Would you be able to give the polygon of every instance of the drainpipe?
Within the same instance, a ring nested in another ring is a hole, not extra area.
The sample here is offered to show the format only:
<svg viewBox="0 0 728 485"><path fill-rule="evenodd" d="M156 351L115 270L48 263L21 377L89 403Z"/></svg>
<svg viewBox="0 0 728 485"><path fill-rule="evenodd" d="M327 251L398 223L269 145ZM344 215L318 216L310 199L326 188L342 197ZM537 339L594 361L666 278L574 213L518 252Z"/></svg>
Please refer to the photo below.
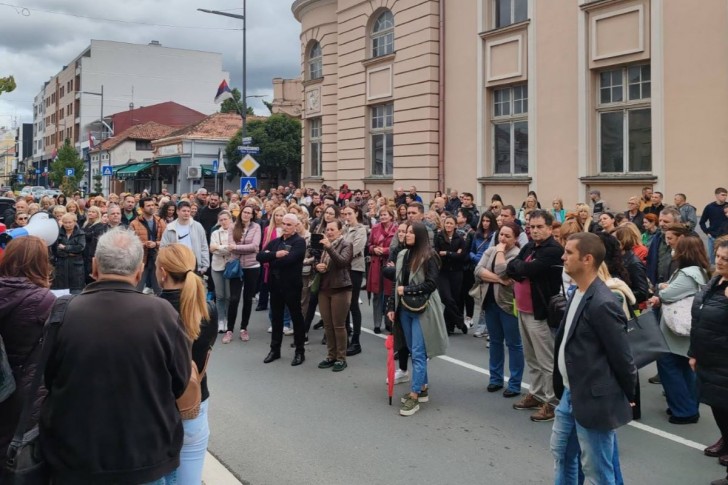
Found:
<svg viewBox="0 0 728 485"><path fill-rule="evenodd" d="M445 0L439 0L439 95L438 118L438 189L444 194L445 188L444 160L445 154L445 80Z"/></svg>

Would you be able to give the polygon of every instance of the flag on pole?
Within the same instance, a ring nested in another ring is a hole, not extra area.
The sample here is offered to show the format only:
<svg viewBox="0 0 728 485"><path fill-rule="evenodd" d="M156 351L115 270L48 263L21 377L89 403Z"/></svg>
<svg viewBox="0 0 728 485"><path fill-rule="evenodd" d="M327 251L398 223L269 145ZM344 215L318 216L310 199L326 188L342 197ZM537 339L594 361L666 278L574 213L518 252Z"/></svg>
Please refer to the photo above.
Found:
<svg viewBox="0 0 728 485"><path fill-rule="evenodd" d="M234 98L232 93L226 81L224 79L219 86L214 101L216 103L220 103L225 100Z"/></svg>
<svg viewBox="0 0 728 485"><path fill-rule="evenodd" d="M89 130L88 136L89 138L89 147L90 149L94 149L95 147L95 138Z"/></svg>

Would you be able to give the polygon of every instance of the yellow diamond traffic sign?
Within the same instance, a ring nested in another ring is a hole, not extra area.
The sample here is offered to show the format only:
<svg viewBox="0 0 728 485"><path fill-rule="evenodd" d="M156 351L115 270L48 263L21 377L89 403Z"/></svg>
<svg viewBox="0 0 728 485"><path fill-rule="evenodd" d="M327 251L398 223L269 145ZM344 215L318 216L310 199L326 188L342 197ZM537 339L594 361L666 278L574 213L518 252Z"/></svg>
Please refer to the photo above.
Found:
<svg viewBox="0 0 728 485"><path fill-rule="evenodd" d="M260 165L251 155L247 154L241 160L236 166L247 176L251 176L260 166Z"/></svg>

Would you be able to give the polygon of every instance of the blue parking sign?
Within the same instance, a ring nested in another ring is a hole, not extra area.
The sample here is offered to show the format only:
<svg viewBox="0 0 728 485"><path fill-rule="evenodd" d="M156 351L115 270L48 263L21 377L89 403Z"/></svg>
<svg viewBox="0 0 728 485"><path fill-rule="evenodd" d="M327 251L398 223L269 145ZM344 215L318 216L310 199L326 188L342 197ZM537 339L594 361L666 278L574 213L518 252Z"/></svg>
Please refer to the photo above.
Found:
<svg viewBox="0 0 728 485"><path fill-rule="evenodd" d="M66 168L65 171L65 175L69 177L71 177L75 175L75 169L71 168Z"/></svg>

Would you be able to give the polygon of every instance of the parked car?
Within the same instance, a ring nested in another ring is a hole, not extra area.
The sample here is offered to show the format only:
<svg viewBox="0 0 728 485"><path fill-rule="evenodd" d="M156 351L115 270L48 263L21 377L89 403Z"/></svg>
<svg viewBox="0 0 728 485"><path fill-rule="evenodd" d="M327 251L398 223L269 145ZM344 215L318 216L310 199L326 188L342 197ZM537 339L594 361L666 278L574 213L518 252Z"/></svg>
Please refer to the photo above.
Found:
<svg viewBox="0 0 728 485"><path fill-rule="evenodd" d="M31 190L31 193L35 201L39 201L42 196L45 195L46 187L42 186L33 186Z"/></svg>
<svg viewBox="0 0 728 485"><path fill-rule="evenodd" d="M45 195L52 197L56 197L63 194L62 193L59 189L49 189L45 191L44 194Z"/></svg>

